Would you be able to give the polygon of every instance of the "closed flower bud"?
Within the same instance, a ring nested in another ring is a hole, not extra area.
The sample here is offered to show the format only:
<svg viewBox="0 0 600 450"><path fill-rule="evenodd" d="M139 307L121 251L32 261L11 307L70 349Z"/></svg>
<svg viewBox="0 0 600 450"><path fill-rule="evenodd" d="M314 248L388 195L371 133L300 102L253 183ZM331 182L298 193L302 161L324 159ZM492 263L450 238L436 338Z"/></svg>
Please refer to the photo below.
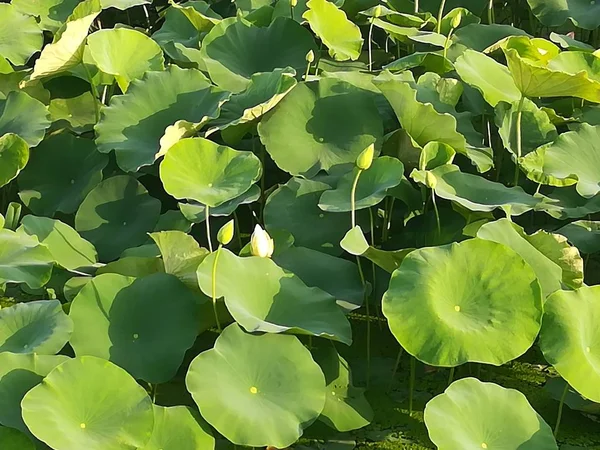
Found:
<svg viewBox="0 0 600 450"><path fill-rule="evenodd" d="M437 179L433 173L429 171L427 171L425 175L425 183L427 187L434 190L437 184Z"/></svg>
<svg viewBox="0 0 600 450"><path fill-rule="evenodd" d="M451 27L455 29L459 27L462 19L462 13L460 12L453 17L451 24Z"/></svg>
<svg viewBox="0 0 600 450"><path fill-rule="evenodd" d="M307 53L306 57L306 61L309 63L310 63L314 62L315 56L315 55L312 49Z"/></svg>
<svg viewBox="0 0 600 450"><path fill-rule="evenodd" d="M274 249L274 243L269 235L261 226L257 224L251 237L251 252L253 256L257 256L265 258L268 258L272 256Z"/></svg>
<svg viewBox="0 0 600 450"><path fill-rule="evenodd" d="M217 238L219 243L223 245L229 244L233 238L234 234L234 221L233 219L228 222L218 231Z"/></svg>
<svg viewBox="0 0 600 450"><path fill-rule="evenodd" d="M297 0L290 0L291 7L295 8L297 4Z"/></svg>
<svg viewBox="0 0 600 450"><path fill-rule="evenodd" d="M356 165L359 169L364 170L369 169L372 163L374 156L375 149L374 144L370 144L366 149L361 152L356 161Z"/></svg>
<svg viewBox="0 0 600 450"><path fill-rule="evenodd" d="M382 14L382 9L381 5L377 5L374 10L373 15L375 18L379 18Z"/></svg>

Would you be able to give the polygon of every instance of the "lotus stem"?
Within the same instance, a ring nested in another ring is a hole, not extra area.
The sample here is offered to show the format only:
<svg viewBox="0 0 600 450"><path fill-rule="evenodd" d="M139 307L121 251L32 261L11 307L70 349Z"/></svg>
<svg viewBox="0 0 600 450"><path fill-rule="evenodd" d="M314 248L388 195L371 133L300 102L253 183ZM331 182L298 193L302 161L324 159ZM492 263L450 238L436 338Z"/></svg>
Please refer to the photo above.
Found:
<svg viewBox="0 0 600 450"><path fill-rule="evenodd" d="M370 224L371 244L375 248L375 235L374 222L373 213L371 207L367 210L369 211ZM377 321L380 331L382 331L382 324L380 310L378 302L375 302ZM374 286L376 283L376 267L374 262L371 262L372 272L372 282Z"/></svg>
<svg viewBox="0 0 600 450"><path fill-rule="evenodd" d="M217 308L216 287L216 283L217 265L220 254L222 247L221 243L216 251L215 258L213 263L212 272L212 297L213 309L216 323L218 331L221 332L220 320L219 320Z"/></svg>
<svg viewBox="0 0 600 450"><path fill-rule="evenodd" d="M447 0L442 0L440 6L439 13L438 11L437 26L436 31L439 35L441 32L441 24L443 17L446 1Z"/></svg>
<svg viewBox="0 0 600 450"><path fill-rule="evenodd" d="M307 68L304 76L304 80L307 81L308 79L309 73L310 75L311 61L307 62Z"/></svg>
<svg viewBox="0 0 600 450"><path fill-rule="evenodd" d="M239 249L241 250L243 247L243 245L241 237L241 232L239 226L239 220L236 211L233 212L234 220L235 232Z"/></svg>
<svg viewBox="0 0 600 450"><path fill-rule="evenodd" d="M150 18L146 5L142 5L144 13L146 18L147 26L147 30L150 31L152 27L151 25Z"/></svg>
<svg viewBox="0 0 600 450"><path fill-rule="evenodd" d="M368 45L369 71L370 73L372 70L372 63L373 65L372 56L372 37L374 22L374 18L371 18L371 21L369 29L368 38Z"/></svg>
<svg viewBox="0 0 600 450"><path fill-rule="evenodd" d="M211 253L213 251L212 240L211 240L210 219L210 209L208 205L205 205L205 213L206 231L209 249Z"/></svg>
<svg viewBox="0 0 600 450"><path fill-rule="evenodd" d="M367 355L367 371L366 384L368 389L370 384L371 362L371 327L369 298L366 294L366 283L359 256L356 256L356 259L360 278L363 289L363 296L365 303L367 319L367 334L366 338L367 342L367 347L366 351Z"/></svg>
<svg viewBox="0 0 600 450"><path fill-rule="evenodd" d="M517 186L519 181L520 168L519 167L519 161L522 155L522 112L525 98L523 95L518 105L516 123L517 158L516 159L515 164L514 185Z"/></svg>
<svg viewBox="0 0 600 450"><path fill-rule="evenodd" d="M416 361L415 357L411 357L410 362L410 370L409 393L409 416L412 416L413 410L414 390L415 386L416 370Z"/></svg>
<svg viewBox="0 0 600 450"><path fill-rule="evenodd" d="M397 373L403 353L404 350L402 346L400 346L400 349L397 356L392 373L389 386L388 389L388 393L392 389L395 377Z"/></svg>
<svg viewBox="0 0 600 450"><path fill-rule="evenodd" d="M85 63L82 62L82 67L83 65L87 77L90 84L90 89L92 94L94 98L94 110L96 123L98 123L100 119L99 100L99 95L90 72Z"/></svg>
<svg viewBox="0 0 600 450"><path fill-rule="evenodd" d="M363 170L359 169L354 179L353 184L351 190L351 218L352 227L353 229L356 225L356 221L355 200L356 189L357 187L358 181Z"/></svg>
<svg viewBox="0 0 600 450"><path fill-rule="evenodd" d="M433 189L432 191L432 203L433 205L437 228L438 234L438 239L441 235L441 226L439 213L436 201L435 191Z"/></svg>
<svg viewBox="0 0 600 450"><path fill-rule="evenodd" d="M455 371L455 367L451 367L449 373L448 381L448 385L449 387L452 383L454 379Z"/></svg>
<svg viewBox="0 0 600 450"><path fill-rule="evenodd" d="M419 0L415 0L415 7L414 12L417 13L419 12Z"/></svg>
<svg viewBox="0 0 600 450"><path fill-rule="evenodd" d="M490 0L489 2L488 9L488 24L490 24L490 25L494 23L494 0Z"/></svg>
<svg viewBox="0 0 600 450"><path fill-rule="evenodd" d="M558 411L557 420L554 431L554 437L556 438L558 435L560 425L562 417L562 415L564 404L565 399L568 392L569 384L568 384L565 379L565 387L561 396L559 407Z"/></svg>

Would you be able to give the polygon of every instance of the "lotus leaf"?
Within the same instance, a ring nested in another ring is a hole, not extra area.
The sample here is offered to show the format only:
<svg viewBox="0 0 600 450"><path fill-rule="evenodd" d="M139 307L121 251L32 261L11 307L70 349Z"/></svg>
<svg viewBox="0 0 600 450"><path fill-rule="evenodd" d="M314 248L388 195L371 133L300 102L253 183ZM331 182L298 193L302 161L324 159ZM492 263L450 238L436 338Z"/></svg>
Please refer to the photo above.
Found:
<svg viewBox="0 0 600 450"><path fill-rule="evenodd" d="M153 426L153 414L152 403L145 390L130 376L122 369L105 360L87 356L66 361L48 374L43 383L35 387L26 394L22 402L23 418L26 424L35 436L57 450L65 450L76 448L91 450L122 450L126 448L143 448L151 437Z"/></svg>
<svg viewBox="0 0 600 450"><path fill-rule="evenodd" d="M40 18L39 25L40 28L54 33L58 31L72 13L74 9L81 0L14 0L10 3L19 11L30 16L35 16Z"/></svg>
<svg viewBox="0 0 600 450"><path fill-rule="evenodd" d="M528 3L534 15L546 26L558 26L563 25L568 18L576 25L585 29L594 29L600 26L600 6L589 0L528 0Z"/></svg>
<svg viewBox="0 0 600 450"><path fill-rule="evenodd" d="M511 36L530 36L527 32L519 28L503 24L479 24L473 23L457 29L453 37L453 42L479 52L483 52L504 39Z"/></svg>
<svg viewBox="0 0 600 450"><path fill-rule="evenodd" d="M563 235L583 253L590 254L600 251L600 223L586 220L580 220L568 224L558 230L557 233Z"/></svg>
<svg viewBox="0 0 600 450"><path fill-rule="evenodd" d="M30 288L35 289L40 288L48 282L51 276L54 258L45 246L41 245L37 239L21 233L16 233L7 229L0 229L0 284L9 283L26 283ZM9 218L7 213L7 224Z"/></svg>
<svg viewBox="0 0 600 450"><path fill-rule="evenodd" d="M31 147L38 145L44 138L45 131L50 125L50 116L46 107L42 103L23 92L18 92L14 91L7 94L6 99L0 101L0 136L11 133L18 135Z"/></svg>
<svg viewBox="0 0 600 450"><path fill-rule="evenodd" d="M35 450L35 447L33 443L26 435L15 429L0 426L0 444L4 450Z"/></svg>
<svg viewBox="0 0 600 450"><path fill-rule="evenodd" d="M4 3L0 5L0 15L3 19L0 25L0 54L15 65L25 65L32 55L40 50L43 44L43 36L42 31L36 22L34 17L24 14L13 4L9 3Z"/></svg>
<svg viewBox="0 0 600 450"><path fill-rule="evenodd" d="M246 333L236 324L232 324L219 336L213 349L203 352L192 361L186 379L186 384L205 419L220 433L236 445L245 445L257 447L271 445L281 448L289 446L301 436L303 429L315 421L324 408L326 397L326 387L324 375L307 350L296 337L277 334L254 335Z"/></svg>
<svg viewBox="0 0 600 450"><path fill-rule="evenodd" d="M27 142L26 142L16 134L8 133L0 137L0 187L4 186L14 179L27 164L29 157L29 148Z"/></svg>
<svg viewBox="0 0 600 450"><path fill-rule="evenodd" d="M209 208L209 212L210 216L230 216L241 204L249 204L256 201L260 198L261 188L257 185L253 185L245 193L214 208ZM205 205L195 202L190 203L178 203L178 207L186 219L194 223L200 223L206 220L206 209Z"/></svg>
<svg viewBox="0 0 600 450"><path fill-rule="evenodd" d="M182 406L169 407L165 407L154 405L154 429L150 440L143 450L214 450L215 442L209 427L197 413L190 408Z"/></svg>
<svg viewBox="0 0 600 450"><path fill-rule="evenodd" d="M449 450L457 448L472 449L517 448L521 450L557 450L558 448L551 429L538 413L532 408L527 399L521 392L513 389L507 389L492 383L484 383L474 378L466 378L454 382L444 393L437 396L426 405L425 414L425 422L432 440L440 450ZM499 423L504 424L500 428Z"/></svg>
<svg viewBox="0 0 600 450"><path fill-rule="evenodd" d="M50 113L53 124L52 128L59 129L63 127L68 128L79 135L92 130L96 122L94 101L95 102L94 96L89 92L85 92L77 96L66 98L56 98L51 100L48 109Z"/></svg>
<svg viewBox="0 0 600 450"><path fill-rule="evenodd" d="M542 295L540 285L532 268L514 251L503 245L478 239L443 246L414 250L405 257L400 266L392 275L389 289L383 297L383 312L395 337L408 352L425 363L438 366L453 367L470 361L496 365L500 365L518 357L531 347L540 329L542 313ZM432 326L422 327L423 322Z"/></svg>

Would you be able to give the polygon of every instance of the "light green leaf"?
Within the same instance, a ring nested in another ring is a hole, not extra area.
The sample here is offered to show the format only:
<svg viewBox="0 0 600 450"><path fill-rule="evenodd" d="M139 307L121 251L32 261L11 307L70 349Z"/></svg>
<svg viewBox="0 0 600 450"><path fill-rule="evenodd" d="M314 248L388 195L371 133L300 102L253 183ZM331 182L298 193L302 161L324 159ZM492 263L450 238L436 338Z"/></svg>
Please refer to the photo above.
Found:
<svg viewBox="0 0 600 450"><path fill-rule="evenodd" d="M48 282L51 276L53 263L54 259L46 247L40 244L36 238L32 237L6 229L0 229L0 284L9 283L26 283L30 288L35 289L40 288Z"/></svg>
<svg viewBox="0 0 600 450"><path fill-rule="evenodd" d="M12 133L6 133L0 137L0 187L5 185L15 178L26 165L29 159L29 148L27 143L17 135Z"/></svg>
<svg viewBox="0 0 600 450"><path fill-rule="evenodd" d="M544 25L554 27L563 25L568 18L577 26L585 29L592 30L600 26L600 4L587 0L528 0L528 3L533 13Z"/></svg>
<svg viewBox="0 0 600 450"><path fill-rule="evenodd" d="M566 225L556 231L557 233L563 235L583 253L590 254L600 251L600 223L598 222L586 220L579 220Z"/></svg>
<svg viewBox="0 0 600 450"><path fill-rule="evenodd" d="M150 441L142 450L214 450L215 442L210 428L199 415L197 412L188 407L182 406L165 407L154 405L154 427Z"/></svg>
<svg viewBox="0 0 600 450"><path fill-rule="evenodd" d="M8 3L0 3L0 17L2 17L2 21L0 21L0 55L9 60L16 66L25 65L32 55L40 50L44 42L42 30L39 27L34 17L22 13L14 4Z"/></svg>
<svg viewBox="0 0 600 450"><path fill-rule="evenodd" d="M10 133L16 134L21 138L31 147L38 145L44 138L45 131L50 125L50 116L45 105L23 92L13 91L8 93L6 99L0 101L0 136Z"/></svg>

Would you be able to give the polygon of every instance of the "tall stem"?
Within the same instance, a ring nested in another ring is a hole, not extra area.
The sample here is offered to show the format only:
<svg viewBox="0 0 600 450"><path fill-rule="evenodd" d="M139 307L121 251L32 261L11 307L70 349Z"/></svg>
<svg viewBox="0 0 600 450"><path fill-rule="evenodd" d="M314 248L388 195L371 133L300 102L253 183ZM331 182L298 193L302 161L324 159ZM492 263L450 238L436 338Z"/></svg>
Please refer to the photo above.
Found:
<svg viewBox="0 0 600 450"><path fill-rule="evenodd" d="M451 367L449 373L448 382L448 386L453 383L455 371L455 367Z"/></svg>
<svg viewBox="0 0 600 450"><path fill-rule="evenodd" d="M210 209L208 205L205 205L205 213L206 231L209 248L210 252L214 251L213 250L212 242L211 238L210 221Z"/></svg>
<svg viewBox="0 0 600 450"><path fill-rule="evenodd" d="M375 248L375 233L374 220L373 213L371 207L367 210L369 211L370 224L371 244ZM379 305L378 302L375 303L377 322L381 332L382 329L382 323ZM376 284L376 268L375 263L371 262L372 272L372 282L374 287Z"/></svg>
<svg viewBox="0 0 600 450"><path fill-rule="evenodd" d="M416 374L416 360L413 356L410 359L410 370L409 393L409 415L412 416L413 408L414 391Z"/></svg>
<svg viewBox="0 0 600 450"><path fill-rule="evenodd" d="M514 185L517 186L519 181L520 168L519 167L519 160L522 155L522 113L525 97L523 96L520 101L518 105L516 124L517 157L515 162Z"/></svg>
<svg viewBox="0 0 600 450"><path fill-rule="evenodd" d="M569 386L568 381L567 383L565 379L565 387L562 394L559 405L557 420L554 431L554 437L556 438L558 434L561 421L562 417L563 408L565 399L568 392Z"/></svg>
<svg viewBox="0 0 600 450"><path fill-rule="evenodd" d="M371 18L371 21L369 29L368 38L368 52L369 64L368 68L370 73L372 70L372 62L373 64L372 57L372 35L374 23L374 18Z"/></svg>
<svg viewBox="0 0 600 450"><path fill-rule="evenodd" d="M493 24L494 22L494 0L490 0L489 2L488 9L488 24Z"/></svg>
<svg viewBox="0 0 600 450"><path fill-rule="evenodd" d="M398 353L392 373L389 386L387 391L391 391L395 377L399 367L402 355L404 350L402 346L400 346L400 349Z"/></svg>
<svg viewBox="0 0 600 450"><path fill-rule="evenodd" d="M221 251L222 245L219 246L216 252L215 257L213 264L212 271L212 297L213 309L216 323L218 331L221 332L220 320L219 320L217 308L216 287L216 283L217 265L218 261Z"/></svg>
<svg viewBox="0 0 600 450"><path fill-rule="evenodd" d="M100 120L99 101L99 97L97 89L94 83L90 72L85 63L82 63L83 66L90 85L91 92L94 98L94 109L96 124Z"/></svg>
<svg viewBox="0 0 600 450"><path fill-rule="evenodd" d="M368 388L370 384L371 362L371 354L370 350L371 346L371 327L370 312L369 299L366 293L366 283L359 256L356 256L356 258L359 274L361 280L366 309L367 319L367 351L367 379L366 383Z"/></svg>
<svg viewBox="0 0 600 450"><path fill-rule="evenodd" d="M436 200L435 191L432 190L432 202L433 204L436 221L438 234L438 239L441 235L441 226L439 212L437 207Z"/></svg>
<svg viewBox="0 0 600 450"><path fill-rule="evenodd" d="M417 13L419 12L419 0L415 0L415 7L414 12Z"/></svg>
<svg viewBox="0 0 600 450"><path fill-rule="evenodd" d="M352 227L353 229L356 225L356 221L355 202L355 197L358 181L363 170L359 169L354 179L351 191L351 212Z"/></svg>
<svg viewBox="0 0 600 450"><path fill-rule="evenodd" d="M441 32L441 24L443 17L444 10L445 8L446 0L442 0L440 6L439 13L438 11L437 26L436 31L439 35Z"/></svg>

